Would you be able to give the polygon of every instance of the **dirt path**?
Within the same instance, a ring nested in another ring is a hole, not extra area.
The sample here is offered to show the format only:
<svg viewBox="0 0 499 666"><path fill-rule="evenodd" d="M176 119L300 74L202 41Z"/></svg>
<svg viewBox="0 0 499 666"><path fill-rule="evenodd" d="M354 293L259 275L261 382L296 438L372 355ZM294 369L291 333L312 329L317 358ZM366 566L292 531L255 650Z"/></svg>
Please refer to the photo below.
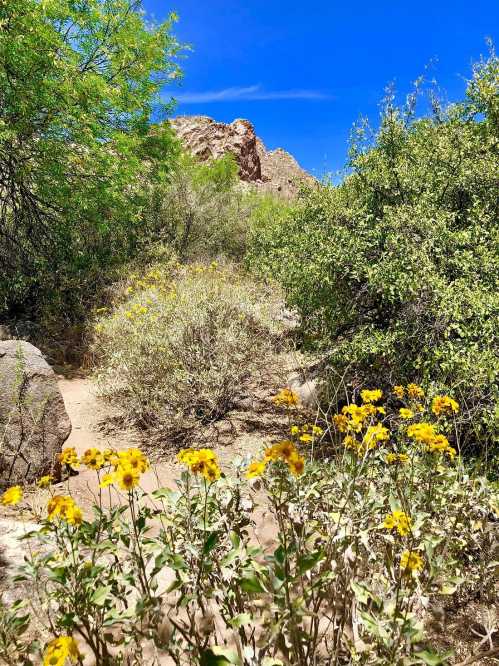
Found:
<svg viewBox="0 0 499 666"><path fill-rule="evenodd" d="M141 487L149 492L159 487L174 487L181 470L175 459L176 450L169 442L151 439L155 436L133 429L120 430L112 425L118 412L106 401L101 400L96 394L92 380L84 377L61 378L57 381L72 425L72 432L64 446L74 447L79 456L92 447L122 450L131 447L144 448L151 456L153 464L150 470L141 477ZM195 442L188 444L213 448L217 455L224 470L229 473L234 459L256 455L263 445L278 436L284 436L289 426L281 411L274 408L271 398L282 383L282 374L251 388L236 401L233 410L222 419L205 427L197 433ZM97 473L83 468L60 485L72 494L83 509L89 510L96 498L99 489ZM288 357L282 365L286 368L292 363Z"/></svg>

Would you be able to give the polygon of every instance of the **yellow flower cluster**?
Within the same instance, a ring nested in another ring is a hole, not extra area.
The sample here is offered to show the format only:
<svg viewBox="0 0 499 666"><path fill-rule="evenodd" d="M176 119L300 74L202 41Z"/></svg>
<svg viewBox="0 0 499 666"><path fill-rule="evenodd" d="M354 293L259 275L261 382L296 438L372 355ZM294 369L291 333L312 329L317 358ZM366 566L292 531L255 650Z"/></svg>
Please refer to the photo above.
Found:
<svg viewBox="0 0 499 666"><path fill-rule="evenodd" d="M386 456L386 463L393 465L403 465L409 463L409 456L405 454L397 453L388 453Z"/></svg>
<svg viewBox="0 0 499 666"><path fill-rule="evenodd" d="M54 495L49 501L47 507L48 515L48 519L52 521L56 518L59 518L72 525L77 526L81 525L83 519L81 510L70 496L66 496Z"/></svg>
<svg viewBox="0 0 499 666"><path fill-rule="evenodd" d="M76 640L68 636L61 636L54 639L48 644L44 654L43 666L64 666L68 658L73 663L77 663L81 657Z"/></svg>
<svg viewBox="0 0 499 666"><path fill-rule="evenodd" d="M111 450L104 450L101 455L104 463L114 468L114 471L106 473L102 478L101 487L107 487L113 484L117 484L123 490L130 491L139 484L141 474L145 472L150 466L149 460L141 450L137 448L131 448L117 453Z"/></svg>
<svg viewBox="0 0 499 666"><path fill-rule="evenodd" d="M108 449L100 450L96 448L87 449L79 460L74 447L63 450L59 457L61 463L66 464L75 469L82 464L93 470L98 471L105 467L109 470L103 475L100 486L104 488L116 483L123 490L129 491L139 484L141 474L149 468L150 464L146 455L139 448L131 448L118 452Z"/></svg>
<svg viewBox="0 0 499 666"><path fill-rule="evenodd" d="M22 499L23 495L23 491L21 486L17 485L7 489L3 494L1 499L1 503L5 506L13 506L19 503Z"/></svg>
<svg viewBox="0 0 499 666"><path fill-rule="evenodd" d="M299 476L304 473L305 462L304 458L300 454L293 442L288 440L284 440L264 450L264 457L262 461L255 461L251 463L247 470L246 477L250 479L260 476L264 473L267 463L282 461L286 463L290 472L294 476Z"/></svg>
<svg viewBox="0 0 499 666"><path fill-rule="evenodd" d="M437 434L433 425L428 423L422 422L423 423L414 424L408 427L407 432L408 436L423 445L426 451L433 453L446 454L452 459L456 456L456 450L452 447L451 447L446 437L441 434Z"/></svg>
<svg viewBox="0 0 499 666"><path fill-rule="evenodd" d="M423 389L418 385L413 383L411 383L407 385L407 393L410 399L416 399L423 398L425 394Z"/></svg>
<svg viewBox="0 0 499 666"><path fill-rule="evenodd" d="M203 448L197 450L189 448L180 451L177 457L180 463L184 464L195 474L201 474L208 482L213 482L219 479L221 475L220 467L216 455L212 450Z"/></svg>
<svg viewBox="0 0 499 666"><path fill-rule="evenodd" d="M277 395L272 398L273 403L277 406L293 407L298 405L298 395L294 392L287 388L283 388Z"/></svg>
<svg viewBox="0 0 499 666"><path fill-rule="evenodd" d="M314 441L316 437L319 437L323 435L324 431L321 427L314 424L305 424L302 426L292 425L290 429L291 435L297 437L300 442L305 443L310 443Z"/></svg>
<svg viewBox="0 0 499 666"><path fill-rule="evenodd" d="M73 469L77 469L79 466L79 460L76 451L74 447L69 447L64 449L58 456L58 459L61 464L69 466Z"/></svg>
<svg viewBox="0 0 499 666"><path fill-rule="evenodd" d="M130 309L125 312L125 318L132 320L137 317L147 314L149 308L141 304L134 304Z"/></svg>
<svg viewBox="0 0 499 666"><path fill-rule="evenodd" d="M343 407L342 414L338 414L333 417L336 425L340 431L347 432L347 431L360 432L369 418L379 413L384 414L384 408L375 406L370 403L359 406L353 404Z"/></svg>
<svg viewBox="0 0 499 666"><path fill-rule="evenodd" d="M400 568L405 574L409 574L415 573L423 569L424 565L424 559L416 552L407 550L402 553L400 564Z"/></svg>
<svg viewBox="0 0 499 666"><path fill-rule="evenodd" d="M432 402L432 411L436 416L457 414L459 410L459 404L455 400L448 396L436 395Z"/></svg>
<svg viewBox="0 0 499 666"><path fill-rule="evenodd" d="M406 536L410 531L411 526L412 522L411 518L403 511L394 511L384 519L383 527L389 530L396 529L400 536Z"/></svg>
<svg viewBox="0 0 499 666"><path fill-rule="evenodd" d="M343 441L345 448L354 451L358 457L363 457L366 452L376 447L379 442L388 441L390 435L389 430L380 423L376 421L374 417L386 414L385 408L374 404L383 398L383 392L379 389L366 389L361 391L362 405L351 404L343 407L341 413L333 416L333 421L338 431L343 433L347 433ZM361 440L356 435L365 430Z"/></svg>
<svg viewBox="0 0 499 666"><path fill-rule="evenodd" d="M361 398L364 403L372 403L377 402L382 399L383 395L382 390L378 389L366 389L361 391Z"/></svg>
<svg viewBox="0 0 499 666"><path fill-rule="evenodd" d="M414 413L411 409L407 408L400 408L399 411L401 418L406 419L406 420L411 419L414 417Z"/></svg>

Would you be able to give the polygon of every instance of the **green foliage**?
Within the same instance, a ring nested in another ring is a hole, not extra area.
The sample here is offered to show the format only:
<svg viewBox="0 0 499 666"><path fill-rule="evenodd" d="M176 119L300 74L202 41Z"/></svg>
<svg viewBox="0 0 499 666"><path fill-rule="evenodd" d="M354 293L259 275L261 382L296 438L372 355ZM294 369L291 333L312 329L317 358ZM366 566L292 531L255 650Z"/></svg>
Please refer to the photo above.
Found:
<svg viewBox="0 0 499 666"><path fill-rule="evenodd" d="M464 101L443 110L434 99L433 116L415 116L415 93L404 108L398 109L389 94L379 129L373 132L365 122L354 130L350 156L350 173L339 187L325 186L313 192L289 215L269 225L254 237L251 260L257 269L278 278L284 286L291 305L301 312L304 337L311 346L327 351L335 382L341 377L355 388L365 382L389 385L394 376L405 382L413 378L454 390L466 405L459 427L473 441L480 436L483 447L493 438L498 372L497 346L499 209L497 189L499 131L497 121L498 59L493 52L488 61L476 66Z"/></svg>
<svg viewBox="0 0 499 666"><path fill-rule="evenodd" d="M145 22L140 0L87 0L75 3L69 0L13 0L0 3L0 186L2 205L0 212L0 254L3 270L0 280L0 309L12 311L33 308L36 317L48 301L56 311L64 311L69 323L85 309L80 300L102 280L102 270L125 259L133 251L140 228L141 211L147 199L148 184L163 179L176 145L167 126L150 126L151 113L167 109L159 100L159 88L180 73L174 59L180 46L171 33L174 15L157 27Z"/></svg>
<svg viewBox="0 0 499 666"><path fill-rule="evenodd" d="M227 411L233 400L254 371L267 365L272 357L272 343L280 333L279 315L281 307L280 295L250 281L247 277L228 267L219 268L215 262L209 265L192 264L185 267L165 266L150 271L140 279L136 276L121 292L114 307L100 316L95 327L93 350L97 367L97 379L103 394L119 404L128 416L147 423L160 423L165 429L188 430L200 422L211 421Z"/></svg>

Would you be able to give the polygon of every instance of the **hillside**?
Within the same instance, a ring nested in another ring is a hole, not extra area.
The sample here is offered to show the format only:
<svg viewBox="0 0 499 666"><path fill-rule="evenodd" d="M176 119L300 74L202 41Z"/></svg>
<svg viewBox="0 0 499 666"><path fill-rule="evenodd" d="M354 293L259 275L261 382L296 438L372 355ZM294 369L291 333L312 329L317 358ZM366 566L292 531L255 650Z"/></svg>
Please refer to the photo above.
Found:
<svg viewBox="0 0 499 666"><path fill-rule="evenodd" d="M261 139L256 135L253 123L244 119L237 119L229 124L218 122L206 116L180 116L169 121L171 125L187 150L202 161L218 159L229 153L233 154L239 167L239 176L242 181L253 185L260 191L270 192L289 199L296 196L302 184L312 184L316 182L312 176L302 169L294 157L283 149L268 150Z"/></svg>

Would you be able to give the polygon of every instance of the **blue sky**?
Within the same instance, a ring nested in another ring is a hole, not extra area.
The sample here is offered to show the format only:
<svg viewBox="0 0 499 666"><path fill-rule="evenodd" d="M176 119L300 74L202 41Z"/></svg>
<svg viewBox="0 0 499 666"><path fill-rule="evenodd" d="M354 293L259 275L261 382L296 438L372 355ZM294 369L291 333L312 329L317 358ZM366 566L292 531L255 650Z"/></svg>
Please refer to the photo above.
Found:
<svg viewBox="0 0 499 666"><path fill-rule="evenodd" d="M349 2L310 0L303 2L267 0L186 0L144 0L145 9L159 20L173 9L181 16L175 30L181 41L190 43L193 49L183 63L184 78L180 87L168 89L180 100L175 114L205 114L226 123L240 117L250 119L268 148L283 147L294 155L304 168L318 176L341 169L345 162L349 132L354 121L363 113L376 122L379 116L379 102L388 83L394 81L401 95L408 92L411 82L424 72L426 66L434 60L428 75L436 78L451 100L461 97L474 60L487 53L485 37L491 37L498 47L499 0L421 0L417 3L398 0L377 0Z"/></svg>

